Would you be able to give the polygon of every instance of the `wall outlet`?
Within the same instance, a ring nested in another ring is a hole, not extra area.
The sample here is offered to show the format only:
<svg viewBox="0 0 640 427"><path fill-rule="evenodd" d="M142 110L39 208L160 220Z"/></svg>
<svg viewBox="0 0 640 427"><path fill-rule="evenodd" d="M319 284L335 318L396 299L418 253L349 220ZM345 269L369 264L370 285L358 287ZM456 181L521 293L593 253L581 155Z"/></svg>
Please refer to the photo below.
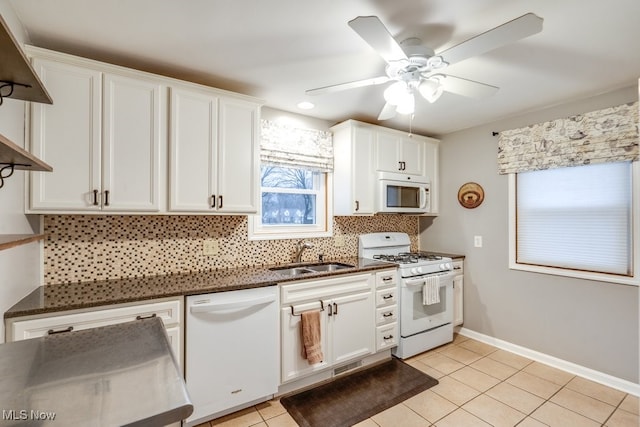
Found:
<svg viewBox="0 0 640 427"><path fill-rule="evenodd" d="M483 240L482 236L477 236L479 235L475 236L474 237L474 247L481 248L483 245Z"/></svg>
<svg viewBox="0 0 640 427"><path fill-rule="evenodd" d="M342 235L338 235L334 236L334 246L337 247L344 247L345 245L345 237Z"/></svg>
<svg viewBox="0 0 640 427"><path fill-rule="evenodd" d="M209 239L210 240L205 240L203 244L203 255L207 256L218 255L219 253L219 247L218 242L217 240Z"/></svg>

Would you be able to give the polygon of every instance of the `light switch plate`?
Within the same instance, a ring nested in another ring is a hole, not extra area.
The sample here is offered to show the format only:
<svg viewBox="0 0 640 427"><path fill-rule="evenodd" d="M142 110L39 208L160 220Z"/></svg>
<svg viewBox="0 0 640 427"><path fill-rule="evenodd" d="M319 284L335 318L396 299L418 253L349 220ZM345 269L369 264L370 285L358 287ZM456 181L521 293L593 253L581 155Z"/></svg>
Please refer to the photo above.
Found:
<svg viewBox="0 0 640 427"><path fill-rule="evenodd" d="M216 255L219 254L219 246L217 240L209 239L211 240L205 240L203 244L203 255L208 256Z"/></svg>
<svg viewBox="0 0 640 427"><path fill-rule="evenodd" d="M483 240L482 236L477 235L475 236L474 237L474 247L481 248L483 245Z"/></svg>

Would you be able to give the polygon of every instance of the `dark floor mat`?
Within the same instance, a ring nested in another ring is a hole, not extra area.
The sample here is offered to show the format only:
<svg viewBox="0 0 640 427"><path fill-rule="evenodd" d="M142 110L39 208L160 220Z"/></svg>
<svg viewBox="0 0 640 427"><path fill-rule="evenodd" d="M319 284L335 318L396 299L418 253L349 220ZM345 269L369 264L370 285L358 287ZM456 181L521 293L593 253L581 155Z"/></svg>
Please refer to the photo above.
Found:
<svg viewBox="0 0 640 427"><path fill-rule="evenodd" d="M300 426L305 427L335 427L350 426L364 420L409 398L437 384L437 380L425 374L419 370L393 357L390 361L356 373L343 377L331 382L281 399L281 403Z"/></svg>

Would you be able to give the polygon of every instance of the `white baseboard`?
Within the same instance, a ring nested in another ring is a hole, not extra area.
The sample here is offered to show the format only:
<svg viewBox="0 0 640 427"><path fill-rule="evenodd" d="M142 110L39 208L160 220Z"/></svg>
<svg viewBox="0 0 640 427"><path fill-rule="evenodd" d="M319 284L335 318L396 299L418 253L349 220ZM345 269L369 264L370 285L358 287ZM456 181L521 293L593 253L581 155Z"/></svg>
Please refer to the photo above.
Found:
<svg viewBox="0 0 640 427"><path fill-rule="evenodd" d="M533 360L568 372L593 381L625 392L640 397L640 384L634 383L630 381L622 379L561 359L492 337L463 327L459 330L459 334L513 353Z"/></svg>

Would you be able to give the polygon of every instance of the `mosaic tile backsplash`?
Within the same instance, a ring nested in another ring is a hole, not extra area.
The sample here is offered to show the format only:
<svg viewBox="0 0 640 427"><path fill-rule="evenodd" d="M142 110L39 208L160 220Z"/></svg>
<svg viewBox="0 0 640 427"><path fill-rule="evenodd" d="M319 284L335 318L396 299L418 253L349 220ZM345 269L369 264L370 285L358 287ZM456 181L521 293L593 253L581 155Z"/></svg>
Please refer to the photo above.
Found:
<svg viewBox="0 0 640 427"><path fill-rule="evenodd" d="M249 241L247 237L248 221L247 216L145 216L47 215L44 218L45 284L69 283L217 269L290 263L293 259L297 240L261 240ZM302 261L316 261L320 252L327 259L356 256L358 248L358 236L363 233L393 231L406 232L411 238L412 250L418 249L419 218L415 216L395 215L382 215L366 217L334 217L334 237L306 239L315 246L305 251ZM203 254L204 241L217 240L219 253L213 256ZM336 236L343 236L345 246L336 246Z"/></svg>

